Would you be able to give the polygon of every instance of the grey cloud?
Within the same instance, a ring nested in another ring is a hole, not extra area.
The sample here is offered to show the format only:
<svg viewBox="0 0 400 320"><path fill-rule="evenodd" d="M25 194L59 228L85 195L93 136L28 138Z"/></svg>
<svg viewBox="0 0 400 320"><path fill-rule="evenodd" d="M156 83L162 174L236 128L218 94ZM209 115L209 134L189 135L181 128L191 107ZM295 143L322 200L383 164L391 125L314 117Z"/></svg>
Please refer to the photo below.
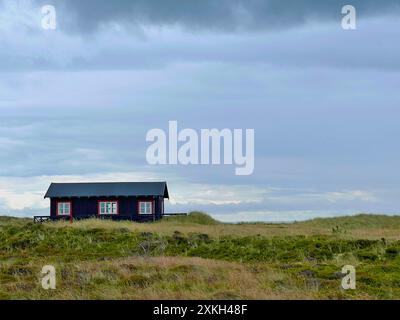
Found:
<svg viewBox="0 0 400 320"><path fill-rule="evenodd" d="M43 70L127 70L162 69L171 64L200 63L212 63L239 64L244 66L261 65L289 66L294 68L305 67L325 67L345 69L378 69L392 72L400 69L400 44L393 40L399 38L399 19L383 17L361 21L357 32L347 32L336 26L328 26L316 25L286 32L231 35L219 35L211 34L199 36L174 30L146 34L144 39L139 39L125 31L116 32L103 30L94 37L83 41L81 37L67 35L63 33L47 34L39 34L31 38L28 45L24 39L16 43L12 41L0 44L5 49L0 51L0 72Z"/></svg>
<svg viewBox="0 0 400 320"><path fill-rule="evenodd" d="M197 1L177 0L150 1L144 0L116 0L110 1L88 0L36 0L38 4L49 3L59 6L61 19L69 15L74 18L74 27L83 32L93 31L103 24L114 22L136 25L140 24L161 26L172 25L178 25L193 30L214 30L227 31L271 29L283 29L293 26L302 24L310 20L329 20L341 18L341 6L348 5L349 1L341 0L319 1L311 0L206 0ZM353 0L349 2L356 7L361 17L372 16L393 12L399 9L399 4L397 0L374 1L370 0Z"/></svg>
<svg viewBox="0 0 400 320"><path fill-rule="evenodd" d="M341 1L238 1L133 2L113 1L55 1L60 19L60 30L48 34L39 28L33 32L11 26L0 43L0 176L26 178L45 175L80 175L122 172L152 172L167 180L174 175L182 179L176 183L189 191L188 185L198 183L211 185L253 185L265 190L270 186L282 188L275 194L269 194L259 203L212 205L192 203L176 205L174 211L200 209L222 215L256 211L280 212L301 211L325 212L394 211L399 206L398 185L400 171L396 170L400 157L397 139L400 129L398 125L399 111L399 20L392 16L360 20L357 32L344 32L339 24ZM169 120L178 120L180 128L254 128L256 132L256 171L253 176L240 178L233 175L233 167L181 166L159 166L148 168L145 161L145 133L152 128L166 128ZM318 197L304 199L303 195L345 190L375 190L392 188L392 192L383 191L377 197L381 202L366 202L359 199L334 202ZM352 1L359 9L360 18L383 15L395 7L396 2ZM160 28L162 32L134 34L127 28L117 31L99 27L110 22L164 26L178 24L184 28ZM300 25L309 19L328 21L338 19L336 24L310 24L303 28L267 33L269 29ZM76 23L76 34L67 30L63 21ZM262 32L229 34L233 30L258 30ZM206 31L200 35L186 29ZM228 32L222 35L213 31Z"/></svg>
<svg viewBox="0 0 400 320"><path fill-rule="evenodd" d="M178 120L178 128L254 128L256 132L256 173L249 178L256 184L269 183L286 187L312 187L318 185L320 189L333 190L345 188L358 189L396 185L400 172L392 170L400 157L399 148L395 148L393 138L399 135L397 102L400 98L397 88L400 74L368 70L349 71L313 68L305 70L277 67L239 66L203 64L195 66L174 65L162 70L82 72L61 72L35 73L29 76L30 82L12 80L13 91L7 86L3 89L1 83L8 83L9 74L0 75L0 92L8 92L8 102L2 103L0 159L2 175L31 175L140 170L145 164L146 132L153 127L167 130L168 120ZM234 167L172 166L151 168L165 172L173 171L189 180L204 183L215 181L237 184L241 179L233 175ZM382 96L387 97L382 105Z"/></svg>

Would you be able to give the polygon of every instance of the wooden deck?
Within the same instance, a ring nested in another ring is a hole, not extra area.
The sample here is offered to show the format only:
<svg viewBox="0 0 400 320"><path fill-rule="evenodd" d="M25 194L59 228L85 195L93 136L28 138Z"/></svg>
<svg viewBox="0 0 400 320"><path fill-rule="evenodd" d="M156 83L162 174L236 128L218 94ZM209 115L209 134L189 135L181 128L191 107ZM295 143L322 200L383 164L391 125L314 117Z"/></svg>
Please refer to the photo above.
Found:
<svg viewBox="0 0 400 320"><path fill-rule="evenodd" d="M63 221L61 220L68 221L90 219L97 219L121 221L136 221L130 216L107 215L92 215L94 216L77 217L73 217L71 220L71 217L67 216L58 217L42 216L34 216L33 218L33 222L36 223L42 223L54 221ZM161 216L165 217L170 216L186 216L189 214L185 213L165 213ZM136 222L151 222L156 220L154 215L149 215L147 218Z"/></svg>

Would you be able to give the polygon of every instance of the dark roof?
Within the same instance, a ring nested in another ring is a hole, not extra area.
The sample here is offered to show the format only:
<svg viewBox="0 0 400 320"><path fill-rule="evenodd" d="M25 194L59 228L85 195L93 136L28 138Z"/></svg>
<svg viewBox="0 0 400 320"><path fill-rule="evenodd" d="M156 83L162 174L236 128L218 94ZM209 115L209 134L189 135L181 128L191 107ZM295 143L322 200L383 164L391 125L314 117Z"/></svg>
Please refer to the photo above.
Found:
<svg viewBox="0 0 400 320"><path fill-rule="evenodd" d="M168 190L166 182L105 182L101 183L52 183L46 193L45 198L72 197L89 197L112 196L162 196L165 198L169 198Z"/></svg>

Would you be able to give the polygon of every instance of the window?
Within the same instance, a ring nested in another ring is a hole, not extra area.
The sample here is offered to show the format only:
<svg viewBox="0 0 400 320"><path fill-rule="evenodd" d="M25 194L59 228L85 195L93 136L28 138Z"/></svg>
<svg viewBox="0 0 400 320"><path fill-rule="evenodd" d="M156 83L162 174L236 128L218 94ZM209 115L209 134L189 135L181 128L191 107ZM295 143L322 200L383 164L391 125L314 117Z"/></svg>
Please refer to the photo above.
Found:
<svg viewBox="0 0 400 320"><path fill-rule="evenodd" d="M71 202L60 202L58 203L57 204L57 215L62 216L69 216L71 213Z"/></svg>
<svg viewBox="0 0 400 320"><path fill-rule="evenodd" d="M116 201L103 201L99 202L99 214L118 214L118 202Z"/></svg>
<svg viewBox="0 0 400 320"><path fill-rule="evenodd" d="M142 201L140 202L139 203L139 214L152 214L153 212L153 203L150 201Z"/></svg>

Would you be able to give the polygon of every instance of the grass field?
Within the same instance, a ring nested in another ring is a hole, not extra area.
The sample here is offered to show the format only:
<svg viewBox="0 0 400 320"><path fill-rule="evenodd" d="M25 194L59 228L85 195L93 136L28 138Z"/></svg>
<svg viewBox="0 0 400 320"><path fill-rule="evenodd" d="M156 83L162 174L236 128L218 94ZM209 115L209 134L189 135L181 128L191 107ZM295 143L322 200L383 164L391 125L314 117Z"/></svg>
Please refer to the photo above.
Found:
<svg viewBox="0 0 400 320"><path fill-rule="evenodd" d="M400 216L366 215L314 220L289 224L271 224L259 223L227 224L221 223L201 213L193 213L189 216L169 218L159 222L147 224L98 220L89 220L72 223L62 222L43 224L33 224L31 220L4 217L0 218L0 299L400 299ZM53 265L57 269L57 290L44 290L41 286L41 270L44 265ZM353 265L356 269L356 290L345 290L341 288L341 270L343 265Z"/></svg>

